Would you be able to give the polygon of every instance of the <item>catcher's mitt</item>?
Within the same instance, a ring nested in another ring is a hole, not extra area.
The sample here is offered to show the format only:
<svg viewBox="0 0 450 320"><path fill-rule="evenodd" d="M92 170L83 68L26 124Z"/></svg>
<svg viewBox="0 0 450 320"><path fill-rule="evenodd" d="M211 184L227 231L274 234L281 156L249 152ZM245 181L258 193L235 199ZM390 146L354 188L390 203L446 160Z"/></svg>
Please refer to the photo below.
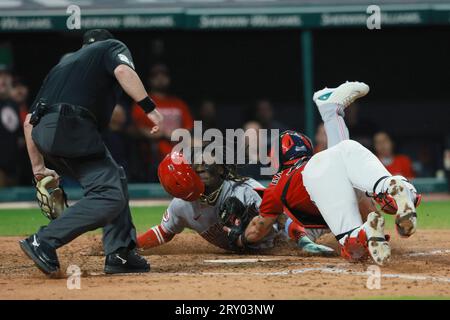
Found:
<svg viewBox="0 0 450 320"><path fill-rule="evenodd" d="M67 200L67 196L62 186L59 186L56 180L53 176L47 176L40 179L36 176L34 182L36 189L36 195L38 203L42 213L49 219L53 220L59 217L64 210L68 207Z"/></svg>
<svg viewBox="0 0 450 320"><path fill-rule="evenodd" d="M254 203L246 207L238 198L234 197L228 197L225 201L220 209L220 218L222 223L230 229L228 236L229 243L231 248L236 251L240 251L246 248L239 248L236 244L237 240L244 232L250 222L254 217L258 215L258 209Z"/></svg>

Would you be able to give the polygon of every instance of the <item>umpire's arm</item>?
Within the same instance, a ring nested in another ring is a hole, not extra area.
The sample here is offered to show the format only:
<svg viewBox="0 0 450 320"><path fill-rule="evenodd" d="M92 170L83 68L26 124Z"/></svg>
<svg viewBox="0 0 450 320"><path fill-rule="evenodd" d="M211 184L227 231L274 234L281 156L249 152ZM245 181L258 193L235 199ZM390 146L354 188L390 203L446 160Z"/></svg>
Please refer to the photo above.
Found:
<svg viewBox="0 0 450 320"><path fill-rule="evenodd" d="M132 68L125 64L119 64L114 70L114 74L117 80L124 91L146 111L149 118L155 125L151 130L151 133L158 132L160 123L163 119L162 115L159 113L157 109L153 109L150 113L148 108L154 108L154 104L149 97L138 75Z"/></svg>
<svg viewBox="0 0 450 320"><path fill-rule="evenodd" d="M59 175L53 170L46 168L45 165L44 159L42 155L36 146L31 136L31 131L32 133L33 126L30 122L31 114L27 114L26 118L24 122L24 133L27 149L32 167L33 174L38 180L44 176L52 176L59 180Z"/></svg>

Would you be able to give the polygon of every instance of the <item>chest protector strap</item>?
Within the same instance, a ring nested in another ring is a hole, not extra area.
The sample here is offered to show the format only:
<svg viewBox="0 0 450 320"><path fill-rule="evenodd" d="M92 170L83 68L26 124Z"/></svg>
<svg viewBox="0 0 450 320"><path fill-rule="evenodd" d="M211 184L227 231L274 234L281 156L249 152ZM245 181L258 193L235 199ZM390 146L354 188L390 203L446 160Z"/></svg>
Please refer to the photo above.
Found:
<svg viewBox="0 0 450 320"><path fill-rule="evenodd" d="M321 215L314 215L308 214L296 209L291 208L288 204L286 197L287 197L287 193L289 189L293 175L292 173L284 187L281 197L281 200L284 206L289 212L289 213L299 221L306 227L311 227L313 226L323 228L328 226L325 221Z"/></svg>

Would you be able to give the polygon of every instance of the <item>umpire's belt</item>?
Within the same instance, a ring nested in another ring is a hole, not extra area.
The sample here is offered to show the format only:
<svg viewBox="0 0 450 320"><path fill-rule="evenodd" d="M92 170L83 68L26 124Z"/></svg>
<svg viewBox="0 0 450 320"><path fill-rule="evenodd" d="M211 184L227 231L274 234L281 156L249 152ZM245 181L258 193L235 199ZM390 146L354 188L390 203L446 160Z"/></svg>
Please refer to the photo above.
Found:
<svg viewBox="0 0 450 320"><path fill-rule="evenodd" d="M69 115L80 116L80 117L92 120L96 123L97 123L96 117L94 115L91 111L83 107L69 104L65 103L60 103L49 106L46 106L44 110L43 115L53 113L60 113L58 114L69 116Z"/></svg>
<svg viewBox="0 0 450 320"><path fill-rule="evenodd" d="M47 114L55 113L67 116L77 116L94 121L95 124L97 124L96 118L91 111L83 107L69 104L65 103L60 103L49 106L45 103L45 100L41 100L37 103L36 107L31 116L30 123L34 126L38 125L42 117Z"/></svg>

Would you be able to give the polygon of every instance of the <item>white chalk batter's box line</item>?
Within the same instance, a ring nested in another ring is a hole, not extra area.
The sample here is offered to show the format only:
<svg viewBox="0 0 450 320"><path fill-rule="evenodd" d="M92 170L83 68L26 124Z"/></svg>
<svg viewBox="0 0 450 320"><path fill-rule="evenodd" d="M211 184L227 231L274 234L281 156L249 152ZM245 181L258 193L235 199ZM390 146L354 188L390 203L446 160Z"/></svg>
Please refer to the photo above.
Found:
<svg viewBox="0 0 450 320"><path fill-rule="evenodd" d="M441 255L450 254L450 249L436 249L438 250L434 250L425 252L413 252L405 254L402 255L404 256L413 257L420 256L439 255Z"/></svg>
<svg viewBox="0 0 450 320"><path fill-rule="evenodd" d="M148 274L151 276L159 276L163 275L174 276L256 276L280 276L299 275L312 272L346 275L362 277L366 277L373 276L373 273L368 271L355 271L344 268L354 264L349 263L339 263L332 265L329 263L311 262L307 264L317 265L317 267L309 267L298 269L277 271L273 272L200 272L196 273L182 272L177 272L167 273L161 272ZM427 281L443 283L450 283L450 277L439 277L427 275L397 274L385 273L380 272L380 278L407 280L412 281ZM450 250L445 249L443 250L435 250L427 252L417 252L413 254L417 256L434 255L450 253ZM253 263L274 261L283 259L231 259L233 263L237 263L237 260L242 260L242 263L246 263L253 262ZM300 265L305 264L305 262L290 262L289 265ZM213 260L204 260L207 261L215 261Z"/></svg>
<svg viewBox="0 0 450 320"><path fill-rule="evenodd" d="M373 273L368 271L363 272L359 271L354 271L347 269L323 267L315 267L313 268L307 268L270 272L212 272L190 273L153 273L153 275L193 276L265 276L286 276L314 272L345 275L366 277L373 276ZM381 273L379 277L386 278L416 281L427 281L445 283L450 283L450 277L439 277L427 275L394 274L386 273Z"/></svg>
<svg viewBox="0 0 450 320"><path fill-rule="evenodd" d="M147 275L152 276L159 276L163 275L172 276L253 276L286 276L314 272L355 276L366 277L373 276L373 273L368 271L355 271L344 268L354 264L344 262L335 264L316 262L296 262L288 262L288 265L299 265L308 264L317 265L317 267L309 267L298 269L277 271L273 272L191 272L171 272L167 273L163 272L153 272ZM385 273L381 272L380 277L385 278L406 280L415 281L427 281L443 283L450 283L450 277L439 277L427 275L397 274ZM411 257L418 256L441 255L450 254L450 249L439 249L436 250L403 254L400 256L409 256ZM283 260L282 258L271 258L267 259L263 258L257 258L255 259L228 259L234 263L239 263L238 260L242 263L250 263L273 262ZM203 262L218 263L225 261L227 259L206 260ZM101 273L95 273L90 273L91 276L101 276L105 274Z"/></svg>

